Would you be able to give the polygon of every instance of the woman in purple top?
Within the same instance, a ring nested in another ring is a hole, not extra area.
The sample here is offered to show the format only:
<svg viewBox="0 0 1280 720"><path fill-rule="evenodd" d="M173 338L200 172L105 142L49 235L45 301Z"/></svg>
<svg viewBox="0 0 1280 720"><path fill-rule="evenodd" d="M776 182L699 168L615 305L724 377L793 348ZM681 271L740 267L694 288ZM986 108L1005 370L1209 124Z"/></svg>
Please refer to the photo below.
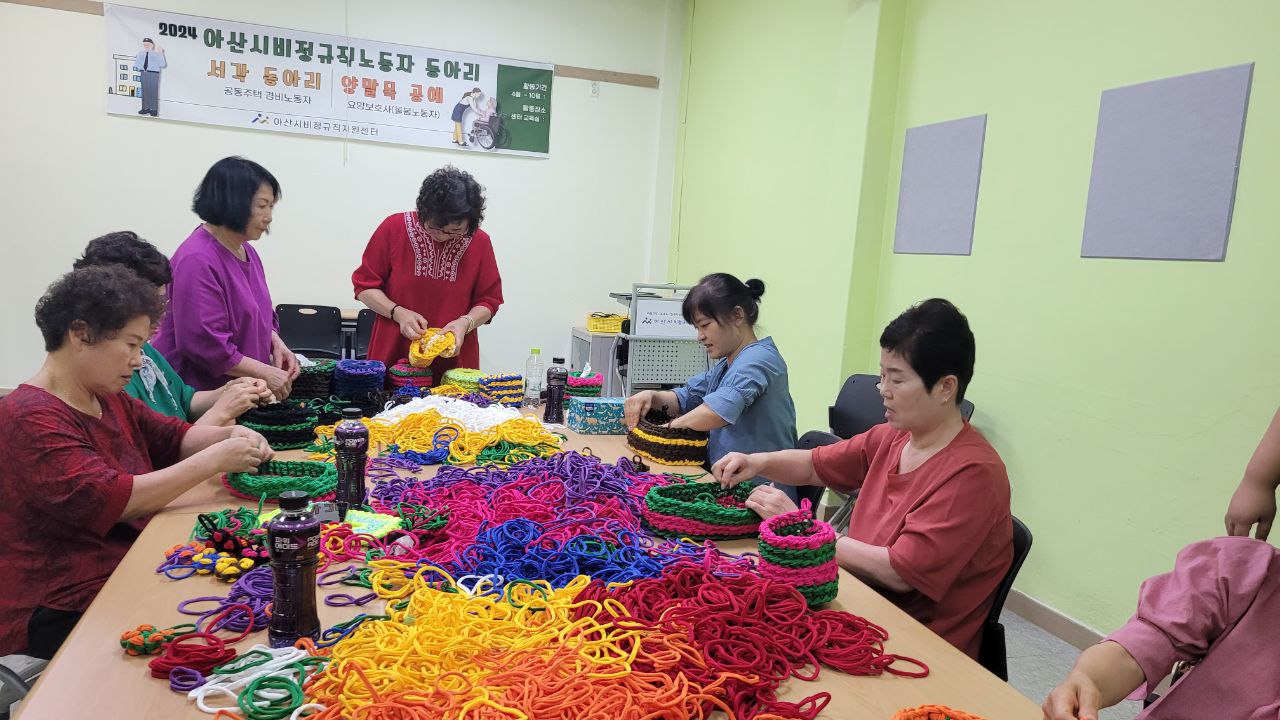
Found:
<svg viewBox="0 0 1280 720"><path fill-rule="evenodd" d="M261 378L278 399L286 398L299 371L297 360L281 339L261 260L249 243L269 231L273 209L281 194L279 181L261 165L237 156L222 159L210 168L196 192L192 209L203 221L171 257L173 279L169 288L170 308L152 345L164 355L181 377L198 390L215 389L236 376Z"/></svg>

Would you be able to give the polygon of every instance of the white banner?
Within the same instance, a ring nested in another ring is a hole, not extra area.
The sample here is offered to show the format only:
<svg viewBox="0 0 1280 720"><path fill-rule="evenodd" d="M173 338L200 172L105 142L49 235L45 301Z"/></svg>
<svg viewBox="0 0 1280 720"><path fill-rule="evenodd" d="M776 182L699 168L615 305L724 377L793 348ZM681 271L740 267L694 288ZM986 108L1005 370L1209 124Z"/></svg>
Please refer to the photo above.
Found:
<svg viewBox="0 0 1280 720"><path fill-rule="evenodd" d="M263 130L436 147L544 156L548 155L553 67L548 64L517 61L107 4L105 10L108 67L107 112L112 113Z"/></svg>

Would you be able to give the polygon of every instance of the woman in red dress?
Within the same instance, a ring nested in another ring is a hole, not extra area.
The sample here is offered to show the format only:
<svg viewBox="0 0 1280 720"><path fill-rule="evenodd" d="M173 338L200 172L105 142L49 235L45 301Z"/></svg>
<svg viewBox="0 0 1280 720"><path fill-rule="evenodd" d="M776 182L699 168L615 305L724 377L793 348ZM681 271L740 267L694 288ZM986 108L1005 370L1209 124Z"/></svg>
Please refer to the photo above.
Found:
<svg viewBox="0 0 1280 720"><path fill-rule="evenodd" d="M408 356L410 343L422 337L430 326L455 334L455 352L439 358L431 365L436 377L455 367L479 368L479 339L467 336L492 319L503 301L501 283L490 237L480 228L485 202L482 188L470 174L448 165L430 174L422 183L415 210L390 215L376 228L352 277L355 297L377 314L370 340L367 357L390 365Z"/></svg>
<svg viewBox="0 0 1280 720"><path fill-rule="evenodd" d="M34 314L48 353L38 373L0 400L0 574L6 586L0 594L0 655L19 653L45 659L51 658L136 539L150 517L180 495L218 473L254 471L273 454L266 440L249 428L195 425L159 414L122 391L142 364L142 348L164 312L164 303L153 285L118 264L77 269L54 282L36 306Z"/></svg>

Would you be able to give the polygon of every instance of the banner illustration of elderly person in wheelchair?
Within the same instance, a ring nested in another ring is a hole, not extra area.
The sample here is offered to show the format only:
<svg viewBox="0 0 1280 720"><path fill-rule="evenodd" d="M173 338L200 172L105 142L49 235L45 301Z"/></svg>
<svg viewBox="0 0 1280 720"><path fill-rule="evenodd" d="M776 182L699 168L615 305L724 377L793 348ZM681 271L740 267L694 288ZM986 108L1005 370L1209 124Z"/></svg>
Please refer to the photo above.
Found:
<svg viewBox="0 0 1280 720"><path fill-rule="evenodd" d="M465 93L453 109L451 118L454 124L454 133L453 142L461 147L468 147L468 141L486 150L491 150L501 145L505 136L505 130L502 126L501 117L497 110L497 98L491 97L485 99L482 90L478 87ZM468 109L475 114L469 131L464 135L463 125Z"/></svg>

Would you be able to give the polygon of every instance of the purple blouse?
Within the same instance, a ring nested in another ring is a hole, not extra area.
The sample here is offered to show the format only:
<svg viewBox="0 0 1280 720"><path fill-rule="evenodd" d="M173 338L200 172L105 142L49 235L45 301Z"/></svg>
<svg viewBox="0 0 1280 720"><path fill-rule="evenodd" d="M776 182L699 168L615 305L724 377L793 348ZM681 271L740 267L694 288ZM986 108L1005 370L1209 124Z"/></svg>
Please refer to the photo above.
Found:
<svg viewBox="0 0 1280 720"><path fill-rule="evenodd" d="M1167 676L1176 660L1198 662L1159 701L1138 715L1138 720L1171 720L1189 718L1229 718L1233 720L1277 720L1280 716L1280 642L1276 641L1280 618L1280 550L1267 543L1244 537L1224 537L1192 544L1179 553L1173 572L1146 580L1140 591L1137 611L1127 624L1106 638L1124 647L1142 668L1147 682L1134 695L1143 695Z"/></svg>
<svg viewBox="0 0 1280 720"><path fill-rule="evenodd" d="M169 308L152 343L167 359L181 377L198 390L216 389L229 380L228 371L246 357L270 364L272 333L279 329L260 257L249 243L244 245L247 260L242 261L217 241L201 224L180 246L171 258L173 280L168 289Z"/></svg>

